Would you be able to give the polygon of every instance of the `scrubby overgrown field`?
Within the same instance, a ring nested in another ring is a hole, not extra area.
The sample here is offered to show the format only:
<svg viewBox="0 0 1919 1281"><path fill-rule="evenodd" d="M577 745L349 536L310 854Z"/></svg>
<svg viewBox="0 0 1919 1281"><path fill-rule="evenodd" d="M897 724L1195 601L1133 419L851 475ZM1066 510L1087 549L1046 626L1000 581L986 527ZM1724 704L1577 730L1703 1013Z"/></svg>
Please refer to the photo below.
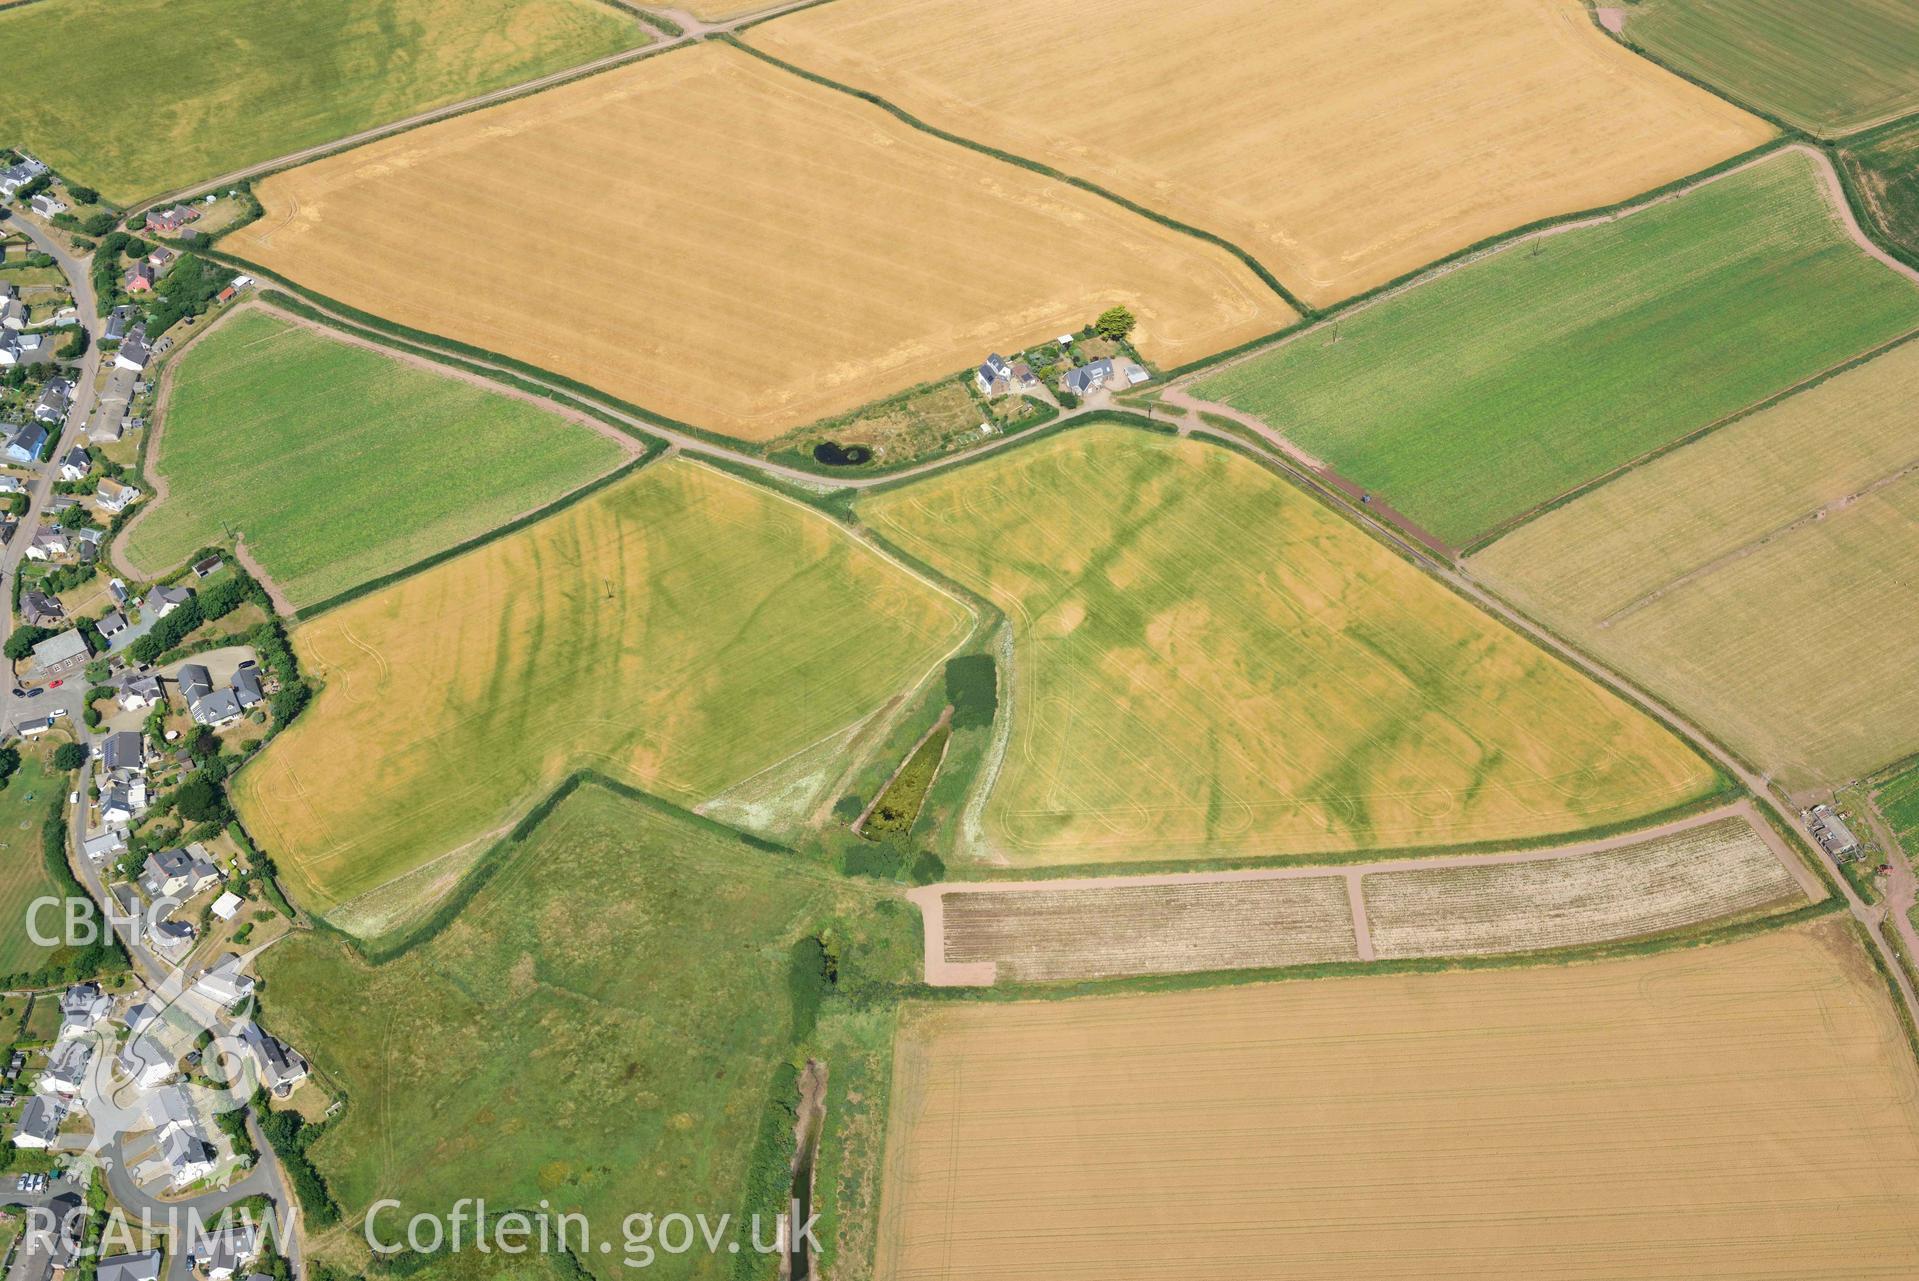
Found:
<svg viewBox="0 0 1919 1281"><path fill-rule="evenodd" d="M1312 305L1348 297L1486 237L1543 217L1613 203L1761 144L1771 127L1606 40L1577 5L1559 0L1474 0L1470 3L1225 0L1174 6L1154 0L1094 0L1074 6L1069 29L1050 0L838 0L751 29L744 37L752 46L892 101L935 126L1052 166L1236 243Z"/></svg>
<svg viewBox="0 0 1919 1281"><path fill-rule="evenodd" d="M1912 590L1911 567L1919 557L1919 443L1914 442L1912 407L1919 384L1919 343L1909 343L1614 480L1500 539L1468 562L1475 574L1694 717L1791 789L1861 777L1919 748L1919 594Z"/></svg>
<svg viewBox="0 0 1919 1281"><path fill-rule="evenodd" d="M1840 227L1811 159L1794 151L1609 224L1565 233L1476 262L1201 381L1198 392L1253 413L1456 547L1602 474L1919 325L1919 287L1861 252Z"/></svg>
<svg viewBox="0 0 1919 1281"><path fill-rule="evenodd" d="M126 551L139 566L157 572L176 566L194 551L235 531L296 607L309 605L491 529L606 472L635 449L552 412L327 335L257 308L231 315L190 347L175 367L161 446L149 463L168 484L169 494L133 525Z"/></svg>
<svg viewBox="0 0 1919 1281"><path fill-rule="evenodd" d="M679 802L692 805L842 729L924 674L969 628L968 611L805 507L686 460L659 462L545 520L322 615L293 634L302 665L326 685L309 710L238 778L234 798L255 839L270 851L306 907L322 912L503 828L575 767L592 766Z"/></svg>
<svg viewBox="0 0 1919 1281"><path fill-rule="evenodd" d="M1717 918L1805 901L1802 889L1761 835L1743 818L1730 818L1618 849L1559 858L1458 868L1396 871L1366 876L1362 881L1372 941L1381 958L1496 954L1575 946L1662 933Z"/></svg>
<svg viewBox="0 0 1919 1281"><path fill-rule="evenodd" d="M810 1018L794 945L826 929L837 942L842 985L878 965L883 979L910 958L915 926L905 905L785 855L750 847L722 830L586 785L560 804L440 934L380 966L366 964L335 936L306 933L264 957L272 1024L346 1093L347 1108L309 1152L352 1222L379 1196L404 1203L377 1221L381 1237L393 1240L413 1213L445 1213L462 1197L482 1197L499 1210L540 1204L587 1214L596 1238L619 1245L622 1220L642 1207L706 1212L710 1221L740 1211L747 1172L782 1061ZM658 1255L653 1272L670 1277L733 1275L723 1257ZM598 1276L631 1275L592 1249L580 1260Z"/></svg>
<svg viewBox="0 0 1919 1281"><path fill-rule="evenodd" d="M1086 427L866 499L859 512L892 541L1000 605L1014 623L1010 746L984 813L987 853L1028 865L1402 847L1536 837L1624 821L1697 798L1715 787L1713 770L1660 727L1478 612L1327 508L1229 449L1117 427Z"/></svg>
<svg viewBox="0 0 1919 1281"><path fill-rule="evenodd" d="M1105 307L1124 302L1140 318L1135 340L1149 359L1176 365L1278 329L1294 317L1280 298L1231 255L1097 197L932 138L857 100L789 74L738 50L711 42L369 145L262 182L266 217L225 244L322 293L393 320L530 362L696 426L761 441L795 428L1090 323ZM475 265L515 260L529 243L538 245L535 289L488 287ZM521 175L537 175L542 198L533 200Z"/></svg>
<svg viewBox="0 0 1919 1281"><path fill-rule="evenodd" d="M1730 1278L1764 1273L1894 1278L1919 1270L1919 1240L1905 1225L1910 1170L1919 1165L1919 1075L1887 992L1843 921L1784 929L1725 946L1574 966L1348 978L1070 1001L911 1007L901 1021L877 1275L1037 1281L1069 1275L1239 1281L1277 1258L1295 1275L1365 1278L1600 1276Z"/></svg>
<svg viewBox="0 0 1919 1281"><path fill-rule="evenodd" d="M29 149L73 180L96 187L110 200L126 203L440 106L648 42L647 27L594 0L312 0L294 5L251 0L59 0L0 8L0 47L7 49L7 74L0 78L0 136Z"/></svg>
<svg viewBox="0 0 1919 1281"><path fill-rule="evenodd" d="M1682 69L1800 127L1830 136L1919 108L1919 11L1907 0L1627 0L1625 36Z"/></svg>

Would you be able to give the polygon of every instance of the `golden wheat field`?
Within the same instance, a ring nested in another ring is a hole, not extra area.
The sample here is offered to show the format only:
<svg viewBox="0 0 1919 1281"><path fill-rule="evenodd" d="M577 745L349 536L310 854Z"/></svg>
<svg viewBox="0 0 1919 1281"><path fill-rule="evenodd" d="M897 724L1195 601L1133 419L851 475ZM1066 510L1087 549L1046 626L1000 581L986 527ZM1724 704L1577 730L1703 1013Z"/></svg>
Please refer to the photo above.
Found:
<svg viewBox="0 0 1919 1281"><path fill-rule="evenodd" d="M1919 602L1910 570L1919 554L1919 444L1914 443L1911 408L1919 388L1919 343L1909 343L1619 477L1500 539L1468 562L1476 575L1697 719L1791 788L1860 777L1919 748Z"/></svg>
<svg viewBox="0 0 1919 1281"><path fill-rule="evenodd" d="M889 1281L1112 1279L1242 1281L1249 1277L1416 1279L1824 1276L1907 1277L1919 1269L1919 1224L1908 1211L1919 1164L1919 1076L1887 993L1844 922L1829 919L1715 947L1576 966L1361 977L1056 1002L908 1007L898 1039L876 1273Z"/></svg>
<svg viewBox="0 0 1919 1281"><path fill-rule="evenodd" d="M1542 217L1619 201L1760 144L1772 128L1606 39L1574 0L1387 0L1361 5L1345 0L1218 0L1181 6L1150 0L1087 0L1066 23L1047 0L839 0L752 28L748 43L807 69L880 95L933 125L1050 165L1238 244L1311 304L1329 303L1390 279L1471 243Z"/></svg>
<svg viewBox="0 0 1919 1281"><path fill-rule="evenodd" d="M757 441L1088 323L1106 306L1124 302L1140 317L1135 341L1147 359L1174 366L1284 326L1294 313L1233 256L1089 194L926 135L849 96L812 84L738 50L710 42L371 144L268 179L257 188L267 215L224 243L231 252L359 309L549 369L675 419Z"/></svg>
<svg viewBox="0 0 1919 1281"><path fill-rule="evenodd" d="M237 777L233 798L248 827L310 910L326 911L500 833L574 769L591 768L691 806L845 728L925 673L970 627L970 612L808 508L689 461L658 462L549 518L305 622L292 635L302 668L324 684L312 707ZM373 905L361 904L353 919L381 920Z"/></svg>
<svg viewBox="0 0 1919 1281"><path fill-rule="evenodd" d="M1371 939L1380 958L1498 954L1580 945L1657 934L1710 920L1807 901L1800 885L1762 835L1744 818L1732 817L1635 844L1563 858L1516 861L1455 868L1403 870L1366 876L1362 882Z"/></svg>

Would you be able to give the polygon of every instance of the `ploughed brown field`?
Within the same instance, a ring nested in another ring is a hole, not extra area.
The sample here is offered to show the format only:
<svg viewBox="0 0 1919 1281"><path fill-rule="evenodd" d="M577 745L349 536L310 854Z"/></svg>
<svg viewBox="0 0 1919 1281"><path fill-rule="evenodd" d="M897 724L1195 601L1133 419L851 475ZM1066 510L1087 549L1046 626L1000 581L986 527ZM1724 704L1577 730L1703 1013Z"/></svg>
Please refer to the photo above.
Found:
<svg viewBox="0 0 1919 1281"><path fill-rule="evenodd" d="M1092 1278L1244 1281L1249 1277L1369 1278L1908 1277L1919 1271L1919 1224L1909 1210L1919 1166L1919 1074L1886 990L1843 920L1828 919L1724 945L1583 965L1347 978L1069 1001L908 1007L899 1034L876 1275L890 1280Z"/></svg>
<svg viewBox="0 0 1919 1281"><path fill-rule="evenodd" d="M1296 317L1280 298L1233 255L1098 197L911 129L879 109L720 44L702 44L361 147L267 179L257 189L267 214L223 243L232 252L332 298L400 323L528 362L680 421L758 441L1088 324L1107 306L1125 303L1140 319L1134 340L1147 360L1171 367L1281 328Z"/></svg>
<svg viewBox="0 0 1919 1281"><path fill-rule="evenodd" d="M1065 15L1052 0L837 0L752 28L747 43L814 72L880 95L932 125L1055 167L1238 244L1313 305L1358 293L1479 240L1543 217L1617 202L1754 147L1773 134L1770 126L1608 40L1574 0L1286 0L1211 0L1195 5L1149 0L1084 0Z"/></svg>

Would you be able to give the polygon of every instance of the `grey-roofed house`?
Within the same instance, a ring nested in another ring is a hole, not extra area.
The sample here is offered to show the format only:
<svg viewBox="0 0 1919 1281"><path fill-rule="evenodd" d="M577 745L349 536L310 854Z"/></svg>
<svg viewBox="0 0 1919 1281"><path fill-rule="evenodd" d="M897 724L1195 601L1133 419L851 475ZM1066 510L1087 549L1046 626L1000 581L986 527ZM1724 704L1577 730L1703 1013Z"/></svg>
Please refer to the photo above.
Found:
<svg viewBox="0 0 1919 1281"><path fill-rule="evenodd" d="M0 339L0 365L34 365L51 362L52 350L48 335L41 333L24 333L8 329Z"/></svg>
<svg viewBox="0 0 1919 1281"><path fill-rule="evenodd" d="M35 416L41 423L54 424L64 420L72 404L72 383L64 378L56 378L48 381L43 387L35 405Z"/></svg>
<svg viewBox="0 0 1919 1281"><path fill-rule="evenodd" d="M83 480L92 468L92 458L84 447L75 444L60 458L59 469L61 479L72 482Z"/></svg>
<svg viewBox="0 0 1919 1281"><path fill-rule="evenodd" d="M1101 358L1081 367L1068 371L1062 380L1063 390L1078 396L1084 396L1105 386L1115 372L1113 362L1107 358Z"/></svg>
<svg viewBox="0 0 1919 1281"><path fill-rule="evenodd" d="M242 709L250 709L264 702L264 695L257 669L250 667L244 667L237 670L233 678L232 690Z"/></svg>
<svg viewBox="0 0 1919 1281"><path fill-rule="evenodd" d="M92 1059L94 1047L90 1040L71 1039L57 1043L49 1053L46 1064L35 1083L42 1093L50 1092L58 1095L72 1107L74 1097L80 1093L85 1083L88 1066Z"/></svg>
<svg viewBox="0 0 1919 1281"><path fill-rule="evenodd" d="M135 372L143 371L150 360L151 353L146 341L144 325L137 325L128 332L115 355L115 367Z"/></svg>
<svg viewBox="0 0 1919 1281"><path fill-rule="evenodd" d="M982 394L989 396L1005 394L1012 389L1013 369L1002 355L993 352L975 371L975 381Z"/></svg>
<svg viewBox="0 0 1919 1281"><path fill-rule="evenodd" d="M198 933L191 924L173 918L160 922L152 927L151 934L154 948L170 960L177 960L191 945Z"/></svg>
<svg viewBox="0 0 1919 1281"><path fill-rule="evenodd" d="M162 585L153 587L142 601L140 607L143 613L156 619L163 618L192 598L193 592L186 588Z"/></svg>
<svg viewBox="0 0 1919 1281"><path fill-rule="evenodd" d="M32 648L35 675L42 677L58 677L86 663L90 655L85 639L77 629L70 629L41 641Z"/></svg>
<svg viewBox="0 0 1919 1281"><path fill-rule="evenodd" d="M66 989L61 998L62 1023L58 1035L61 1040L81 1035L90 1030L111 1011L112 1002L96 983L74 984Z"/></svg>
<svg viewBox="0 0 1919 1281"><path fill-rule="evenodd" d="M179 670L176 680L182 697L191 702L212 692L213 688L209 669L202 664L186 664Z"/></svg>
<svg viewBox="0 0 1919 1281"><path fill-rule="evenodd" d="M48 435L43 425L36 422L23 425L7 441L4 448L4 456L8 461L20 464L36 462L48 439Z"/></svg>
<svg viewBox="0 0 1919 1281"><path fill-rule="evenodd" d="M162 1252L157 1248L139 1253L109 1256L99 1259L95 1269L95 1281L158 1281L162 1273Z"/></svg>
<svg viewBox="0 0 1919 1281"><path fill-rule="evenodd" d="M257 1224L244 1223L231 1226L209 1235L203 1244L195 1247L193 1261L203 1266L209 1281L226 1281L257 1258L260 1252L260 1230Z"/></svg>
<svg viewBox="0 0 1919 1281"><path fill-rule="evenodd" d="M26 492L26 485L22 478L9 474L2 474L0 478L0 493L9 494Z"/></svg>
<svg viewBox="0 0 1919 1281"><path fill-rule="evenodd" d="M135 1170L135 1177L143 1183L162 1178L173 1188L183 1187L211 1174L217 1165L217 1151L196 1131L188 1127L175 1127L166 1132L157 1142L157 1156Z"/></svg>
<svg viewBox="0 0 1919 1281"><path fill-rule="evenodd" d="M252 1053L256 1061L262 1086L283 1098L309 1073L308 1065L302 1056L277 1038L267 1033L255 1022L247 1022L241 1033L243 1043Z"/></svg>
<svg viewBox="0 0 1919 1281"><path fill-rule="evenodd" d="M24 1104L12 1141L17 1148L45 1149L52 1146L68 1113L66 1106L56 1099L36 1094Z"/></svg>
<svg viewBox="0 0 1919 1281"><path fill-rule="evenodd" d="M220 880L218 869L211 861L187 849L173 848L150 853L143 866L140 884L149 897L173 896L192 897Z"/></svg>
<svg viewBox="0 0 1919 1281"><path fill-rule="evenodd" d="M22 593L21 603L22 613L29 625L42 626L65 620L66 616L64 607L57 598L40 590L28 590Z"/></svg>
<svg viewBox="0 0 1919 1281"><path fill-rule="evenodd" d="M43 524L36 531L25 552L29 559L48 560L68 554L72 547L72 543L64 529Z"/></svg>
<svg viewBox="0 0 1919 1281"><path fill-rule="evenodd" d="M102 336L102 341L109 343L120 342L125 338L134 319L139 313L137 308L124 304L113 309L108 318Z"/></svg>
<svg viewBox="0 0 1919 1281"><path fill-rule="evenodd" d="M47 172L47 166L32 157L25 157L16 163L0 170L0 194L10 198L22 187L27 185L40 175Z"/></svg>
<svg viewBox="0 0 1919 1281"><path fill-rule="evenodd" d="M116 610L103 615L95 627L101 637L110 643L117 637L128 630L130 625L126 617Z"/></svg>
<svg viewBox="0 0 1919 1281"><path fill-rule="evenodd" d="M241 970L242 960L238 954L229 952L203 975L197 985L198 990L223 1008L229 1010L240 1004L254 993L255 979Z"/></svg>
<svg viewBox="0 0 1919 1281"><path fill-rule="evenodd" d="M234 690L230 688L216 691L192 702L190 706L191 717L198 724L217 730L238 721L244 714L242 706Z"/></svg>
<svg viewBox="0 0 1919 1281"><path fill-rule="evenodd" d="M154 674L129 674L122 677L116 700L124 710L142 710L161 701L164 695L160 679Z"/></svg>
<svg viewBox="0 0 1919 1281"><path fill-rule="evenodd" d="M83 851L90 861L101 864L108 858L125 852L128 848L127 835L125 828L110 828L98 834L85 838L82 843Z"/></svg>
<svg viewBox="0 0 1919 1281"><path fill-rule="evenodd" d="M105 769L110 772L121 770L141 770L144 766L144 737L140 732L132 730L122 730L109 734L100 746L100 758Z"/></svg>

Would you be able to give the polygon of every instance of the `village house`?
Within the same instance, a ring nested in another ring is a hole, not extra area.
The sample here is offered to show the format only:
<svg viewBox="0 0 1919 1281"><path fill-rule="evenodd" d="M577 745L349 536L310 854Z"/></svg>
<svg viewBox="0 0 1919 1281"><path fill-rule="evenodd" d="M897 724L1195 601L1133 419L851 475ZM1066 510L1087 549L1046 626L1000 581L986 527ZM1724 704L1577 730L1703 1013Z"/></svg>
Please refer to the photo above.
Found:
<svg viewBox="0 0 1919 1281"><path fill-rule="evenodd" d="M89 982L70 986L63 994L61 1000L62 1022L58 1035L60 1039L67 1039L85 1034L109 1014L113 1003L97 984Z"/></svg>
<svg viewBox="0 0 1919 1281"><path fill-rule="evenodd" d="M260 1229L258 1224L240 1223L223 1229L208 1236L204 1244L196 1247L191 1260L203 1268L209 1281L228 1281L241 1269L249 1265L258 1257L260 1250Z"/></svg>
<svg viewBox="0 0 1919 1281"><path fill-rule="evenodd" d="M990 397L1006 394L1012 389L1013 369L1002 355L994 352L975 372L975 381L982 394Z"/></svg>
<svg viewBox="0 0 1919 1281"><path fill-rule="evenodd" d="M37 1079L36 1087L41 1093L56 1096L70 1108L83 1111L81 1097L87 1078L87 1070L95 1048L91 1040L73 1039L58 1042L48 1054L47 1063Z"/></svg>
<svg viewBox="0 0 1919 1281"><path fill-rule="evenodd" d="M160 702L165 697L160 679L156 675L127 673L122 677L116 699L117 704L124 710L144 710Z"/></svg>
<svg viewBox="0 0 1919 1281"><path fill-rule="evenodd" d="M149 854L143 866L140 885L151 900L166 897L188 900L221 880L218 869L205 855L204 848L197 843L186 849L166 849Z"/></svg>
<svg viewBox="0 0 1919 1281"><path fill-rule="evenodd" d="M122 828L111 828L96 835L85 838L82 843L83 852L91 862L98 864L116 855L124 853L128 847L126 830Z"/></svg>
<svg viewBox="0 0 1919 1281"><path fill-rule="evenodd" d="M33 673L38 680L61 678L85 665L90 656L85 638L77 628L55 634L39 642L32 650L34 660Z"/></svg>
<svg viewBox="0 0 1919 1281"><path fill-rule="evenodd" d="M135 263L123 274L122 287L128 294L138 294L152 291L157 282L157 274L153 266L144 260Z"/></svg>
<svg viewBox="0 0 1919 1281"><path fill-rule="evenodd" d="M31 365L49 362L52 358L51 344L47 335L36 333L22 333L7 329L0 338L0 366Z"/></svg>
<svg viewBox="0 0 1919 1281"><path fill-rule="evenodd" d="M211 674L208 668L200 664L187 664L182 666L175 678L181 695L189 704L212 692Z"/></svg>
<svg viewBox="0 0 1919 1281"><path fill-rule="evenodd" d="M35 417L39 422L50 425L64 421L71 407L73 384L65 378L53 378L43 386L35 406Z"/></svg>
<svg viewBox="0 0 1919 1281"><path fill-rule="evenodd" d="M21 598L21 613L26 622L33 626L46 627L64 621L66 615L64 607L57 598L37 589L24 591Z"/></svg>
<svg viewBox="0 0 1919 1281"><path fill-rule="evenodd" d="M0 328L15 331L24 330L27 318L27 310L24 303L19 299L15 291L0 295ZM7 288L12 291L13 286Z"/></svg>
<svg viewBox="0 0 1919 1281"><path fill-rule="evenodd" d="M97 750L104 769L110 773L125 770L139 771L144 768L144 739L142 734L133 730L122 730L107 735Z"/></svg>
<svg viewBox="0 0 1919 1281"><path fill-rule="evenodd" d="M253 995L256 980L241 971L241 959L238 954L229 952L198 981L197 990L225 1010L231 1010ZM221 902L231 898L237 903L237 896L223 895ZM231 911L221 919L230 919Z"/></svg>
<svg viewBox="0 0 1919 1281"><path fill-rule="evenodd" d="M92 461L90 456L84 448L76 445L60 458L60 479L71 482L76 482L84 479L91 469Z"/></svg>
<svg viewBox="0 0 1919 1281"><path fill-rule="evenodd" d="M1070 370L1062 378L1062 390L1073 395L1083 397L1106 386L1114 372L1114 365L1111 359L1102 358L1090 362L1084 366Z"/></svg>
<svg viewBox="0 0 1919 1281"><path fill-rule="evenodd" d="M163 1252L155 1248L138 1253L108 1256L98 1260L94 1274L94 1281L161 1281Z"/></svg>
<svg viewBox="0 0 1919 1281"><path fill-rule="evenodd" d="M118 1071L139 1090L152 1090L177 1075L177 1056L162 1044L157 1034L161 1029L158 1019L146 1011L146 1006L138 1006L144 1026L137 1025L115 1061Z"/></svg>
<svg viewBox="0 0 1919 1281"><path fill-rule="evenodd" d="M129 630L130 625L126 617L117 610L106 614L97 622L96 629L102 638L111 645L115 639Z"/></svg>
<svg viewBox="0 0 1919 1281"><path fill-rule="evenodd" d="M145 219L145 228L152 231L175 232L201 217L201 212L197 207L182 204L163 210L148 210Z"/></svg>
<svg viewBox="0 0 1919 1281"><path fill-rule="evenodd" d="M151 927L150 936L154 950L170 962L177 963L190 948L197 935L196 929L187 922L176 919L167 919Z"/></svg>
<svg viewBox="0 0 1919 1281"><path fill-rule="evenodd" d="M109 315L102 333L102 343L119 343L127 336L129 328L139 313L138 309L130 305L124 304L114 308Z"/></svg>
<svg viewBox="0 0 1919 1281"><path fill-rule="evenodd" d="M48 439L48 435L44 427L37 422L20 426L7 437L4 447L0 447L0 454L9 462L20 464L30 464L36 462Z"/></svg>
<svg viewBox="0 0 1919 1281"><path fill-rule="evenodd" d="M285 1098L298 1083L309 1074L309 1066L303 1057L275 1037L264 1032L256 1022L248 1022L241 1030L242 1043L252 1052L258 1066L261 1085L279 1097Z"/></svg>
<svg viewBox="0 0 1919 1281"><path fill-rule="evenodd" d="M35 213L44 218L50 218L68 211L70 206L48 191L34 194L30 201L30 206Z"/></svg>
<svg viewBox="0 0 1919 1281"><path fill-rule="evenodd" d="M193 595L191 589L161 585L152 588L139 606L144 614L155 619L163 618L188 601Z"/></svg>
<svg viewBox="0 0 1919 1281"><path fill-rule="evenodd" d="M143 812L147 804L146 784L142 776L134 775L111 783L102 790L99 802L100 816L104 824L129 824Z"/></svg>
<svg viewBox="0 0 1919 1281"><path fill-rule="evenodd" d="M12 1141L16 1147L26 1149L46 1149L52 1147L68 1114L68 1108L57 1099L36 1094L27 1100L20 1115Z"/></svg>
<svg viewBox="0 0 1919 1281"><path fill-rule="evenodd" d="M217 1166L218 1156L216 1149L194 1128L188 1125L174 1125L160 1135L155 1144L156 1155L134 1170L135 1179L143 1184L163 1180L172 1189L183 1188L211 1175Z"/></svg>
<svg viewBox="0 0 1919 1281"><path fill-rule="evenodd" d="M115 355L115 368L135 372L142 372L150 361L150 353L146 339L144 325L136 325L127 333Z"/></svg>
<svg viewBox="0 0 1919 1281"><path fill-rule="evenodd" d="M142 497L142 492L138 487L122 483L111 478L102 478L96 492L96 502L103 511L113 515L119 513Z"/></svg>
<svg viewBox="0 0 1919 1281"><path fill-rule="evenodd" d="M0 170L0 195L11 199L20 188L26 186L41 175L48 172L47 166L33 157L23 157L20 161L13 165Z"/></svg>

